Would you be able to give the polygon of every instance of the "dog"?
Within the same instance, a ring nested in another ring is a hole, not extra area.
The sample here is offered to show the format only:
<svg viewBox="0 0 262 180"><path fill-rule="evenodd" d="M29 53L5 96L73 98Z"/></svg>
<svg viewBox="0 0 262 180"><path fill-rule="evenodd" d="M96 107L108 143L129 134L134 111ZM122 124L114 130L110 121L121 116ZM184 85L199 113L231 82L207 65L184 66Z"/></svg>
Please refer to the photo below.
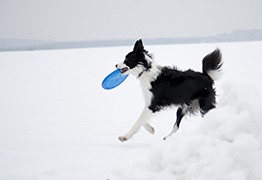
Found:
<svg viewBox="0 0 262 180"><path fill-rule="evenodd" d="M202 73L194 71L190 69L186 71L181 71L174 67L162 66L157 64L153 59L152 55L147 52L144 48L142 40L141 39L136 41L132 52L127 54L124 61L116 65L116 68L121 70L121 74L125 75L127 74L131 74L138 78L141 82L142 89L145 100L145 106L140 116L130 130L124 135L119 137L120 142L124 142L130 139L138 130L142 125L149 133L154 134L154 129L147 121L157 112L163 109L174 105L178 107L176 114L176 121L170 134L163 138L165 139L177 131L184 115L191 114L195 114L200 111L201 115L203 116L210 110L216 107L216 92L214 86L214 81L218 79L221 74L222 60L222 56L220 50L216 49L211 53L205 56L202 61Z"/></svg>

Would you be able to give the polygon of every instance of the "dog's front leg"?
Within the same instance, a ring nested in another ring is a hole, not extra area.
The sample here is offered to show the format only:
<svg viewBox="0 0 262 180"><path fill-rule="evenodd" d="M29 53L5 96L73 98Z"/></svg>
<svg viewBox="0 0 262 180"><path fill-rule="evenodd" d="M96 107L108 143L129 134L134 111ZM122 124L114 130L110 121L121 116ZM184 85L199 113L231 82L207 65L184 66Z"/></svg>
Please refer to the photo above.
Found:
<svg viewBox="0 0 262 180"><path fill-rule="evenodd" d="M155 132L154 128L149 124L146 122L143 124L143 126L149 133L154 134Z"/></svg>
<svg viewBox="0 0 262 180"><path fill-rule="evenodd" d="M153 112L146 106L143 110L140 116L133 126L132 127L129 132L124 135L125 136L121 136L120 135L119 140L122 142L126 141L132 137L138 130L141 126L145 124L148 119L152 116Z"/></svg>

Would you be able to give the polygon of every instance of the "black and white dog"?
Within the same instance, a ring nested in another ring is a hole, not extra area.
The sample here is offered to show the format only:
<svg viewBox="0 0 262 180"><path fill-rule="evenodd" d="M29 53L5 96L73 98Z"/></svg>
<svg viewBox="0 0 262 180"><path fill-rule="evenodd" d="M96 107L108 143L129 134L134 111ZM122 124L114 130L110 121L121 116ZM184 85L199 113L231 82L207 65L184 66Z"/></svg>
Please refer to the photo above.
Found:
<svg viewBox="0 0 262 180"><path fill-rule="evenodd" d="M159 65L153 60L151 55L144 49L142 40L138 40L135 44L133 51L127 54L124 61L115 66L120 69L122 74L131 74L135 76L140 80L145 100L145 106L140 116L129 132L124 135L119 137L119 140L123 142L129 140L138 130L142 126L150 133L154 134L154 128L150 125L147 122L152 115L161 109L175 105L178 106L177 113L177 118L171 133L166 137L170 136L178 130L181 121L184 115L189 114L193 114L200 111L202 115L206 114L210 109L215 108L216 100L216 93L213 87L214 81L219 77L222 64L220 50L217 49L203 58L202 65L203 71L202 73L191 70L184 71L180 71L173 67L174 68Z"/></svg>

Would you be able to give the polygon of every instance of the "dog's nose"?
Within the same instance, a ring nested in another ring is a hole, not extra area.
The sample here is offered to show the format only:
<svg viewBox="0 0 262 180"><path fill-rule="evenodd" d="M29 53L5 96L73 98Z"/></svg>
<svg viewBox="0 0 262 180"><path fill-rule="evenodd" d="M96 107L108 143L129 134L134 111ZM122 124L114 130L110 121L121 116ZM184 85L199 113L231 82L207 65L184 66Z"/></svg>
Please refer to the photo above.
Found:
<svg viewBox="0 0 262 180"><path fill-rule="evenodd" d="M115 66L117 69L118 64L116 64Z"/></svg>

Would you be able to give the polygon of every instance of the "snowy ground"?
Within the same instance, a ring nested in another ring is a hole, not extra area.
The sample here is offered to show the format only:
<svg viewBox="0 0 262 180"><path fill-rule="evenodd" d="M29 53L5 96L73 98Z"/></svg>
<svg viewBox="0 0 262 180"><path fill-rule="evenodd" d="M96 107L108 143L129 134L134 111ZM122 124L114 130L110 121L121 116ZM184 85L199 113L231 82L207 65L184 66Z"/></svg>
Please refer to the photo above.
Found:
<svg viewBox="0 0 262 180"><path fill-rule="evenodd" d="M224 63L224 77L216 83L218 98L218 108L209 112L203 119L199 116L186 118L181 125L181 129L166 142L161 139L170 132L175 120L175 109L160 113L150 123L155 127L156 133L153 137L142 128L129 142L122 143L116 138L127 132L139 115L143 106L143 99L138 81L130 75L124 83L115 89L108 91L101 89L101 83L104 77L114 70L114 65L122 60L127 52L131 51L132 47L96 48L67 50L12 52L0 52L0 179L11 180L87 180L112 180L139 179L144 180L195 179L199 180L208 179L257 180L262 179L262 104L260 98L262 94L261 73L262 58L261 54L262 42L247 42L243 43L228 43L145 46L150 52L155 53L155 60L162 65L177 65L181 70L190 68L201 71L201 59L218 46L222 51Z"/></svg>

